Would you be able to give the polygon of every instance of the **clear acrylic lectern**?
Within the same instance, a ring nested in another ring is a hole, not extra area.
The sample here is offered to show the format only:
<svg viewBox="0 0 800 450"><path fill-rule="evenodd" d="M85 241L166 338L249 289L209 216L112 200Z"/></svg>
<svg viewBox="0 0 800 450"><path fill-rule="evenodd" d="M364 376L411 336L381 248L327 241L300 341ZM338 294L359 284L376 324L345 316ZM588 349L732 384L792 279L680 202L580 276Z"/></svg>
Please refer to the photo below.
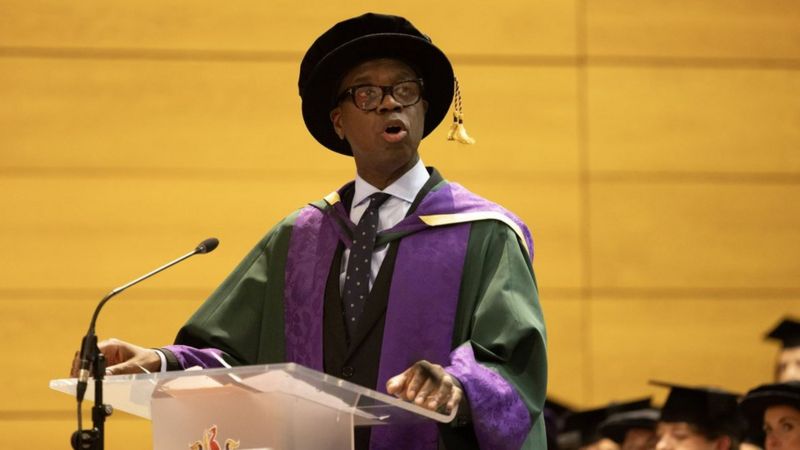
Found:
<svg viewBox="0 0 800 450"><path fill-rule="evenodd" d="M341 450L353 448L353 430L355 426L403 424L432 420L445 423L453 420L456 410L449 415L433 412L395 398L292 363L131 375L107 376L104 385L104 402L118 410L152 420L154 449L159 450L214 448L212 441L219 448L229 450L273 450L322 449ZM77 379L56 379L50 382L50 388L75 396ZM92 399L93 390L90 384L86 397Z"/></svg>

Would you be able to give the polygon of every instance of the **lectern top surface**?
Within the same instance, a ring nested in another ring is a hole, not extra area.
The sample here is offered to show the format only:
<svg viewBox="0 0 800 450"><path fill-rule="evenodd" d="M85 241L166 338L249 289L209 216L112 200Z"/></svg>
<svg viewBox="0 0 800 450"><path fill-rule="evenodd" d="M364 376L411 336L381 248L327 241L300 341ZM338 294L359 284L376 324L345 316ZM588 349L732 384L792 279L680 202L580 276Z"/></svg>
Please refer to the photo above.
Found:
<svg viewBox="0 0 800 450"><path fill-rule="evenodd" d="M246 366L227 368L179 371L173 372L109 376L105 378L103 387L104 401L118 410L150 419L150 403L152 398L176 397L228 390L251 393L255 395L286 395L313 402L329 408L354 415L357 425L374 425L386 423L405 423L429 419L446 423L455 418L456 410L447 415L428 410L390 396L293 363ZM54 379L50 383L50 388L75 396L77 379ZM87 392L87 399L93 399L93 390L91 385Z"/></svg>

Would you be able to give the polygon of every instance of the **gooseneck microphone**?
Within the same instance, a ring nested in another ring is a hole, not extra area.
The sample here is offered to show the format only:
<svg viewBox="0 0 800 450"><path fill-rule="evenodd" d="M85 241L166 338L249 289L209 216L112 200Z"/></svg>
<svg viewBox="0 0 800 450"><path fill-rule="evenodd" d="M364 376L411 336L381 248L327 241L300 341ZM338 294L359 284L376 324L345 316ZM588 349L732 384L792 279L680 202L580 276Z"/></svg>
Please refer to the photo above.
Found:
<svg viewBox="0 0 800 450"><path fill-rule="evenodd" d="M100 301L93 314L87 334L83 337L80 354L80 367L76 392L77 402L77 408L78 430L71 435L71 447L76 450L104 450L104 425L106 418L112 414L113 408L103 403L103 381L105 373L105 358L99 350L95 333L95 326L100 310L111 298L132 286L190 257L196 254L203 254L211 252L218 246L219 242L216 238L208 238L200 243L194 250L136 279L111 291ZM95 381L94 385L95 389L94 406L92 410L93 428L89 430L83 430L81 405L85 395L89 377L93 374Z"/></svg>
<svg viewBox="0 0 800 450"><path fill-rule="evenodd" d="M219 244L219 240L215 238L208 238L203 241L192 251L146 274L122 286L116 288L111 291L100 301L95 310L93 315L86 336L82 340L80 356L81 365L78 378L77 391L77 398L78 402L82 401L84 397L90 375L90 367L96 355L97 343L97 338L95 334L95 326L100 311L105 304L113 297L132 286L152 276L197 254L206 254L216 249Z"/></svg>

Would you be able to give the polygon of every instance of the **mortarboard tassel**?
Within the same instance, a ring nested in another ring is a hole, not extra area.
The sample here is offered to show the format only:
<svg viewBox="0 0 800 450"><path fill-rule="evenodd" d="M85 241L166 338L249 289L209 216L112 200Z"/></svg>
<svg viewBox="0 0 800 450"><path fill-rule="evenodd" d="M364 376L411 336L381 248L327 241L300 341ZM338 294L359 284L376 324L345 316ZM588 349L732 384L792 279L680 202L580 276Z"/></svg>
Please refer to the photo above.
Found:
<svg viewBox="0 0 800 450"><path fill-rule="evenodd" d="M463 121L462 103L459 85L457 78L454 78L455 82L454 95L454 112L453 123L448 133L447 140L450 141L455 141L464 144L475 144L476 140L469 136L464 126Z"/></svg>

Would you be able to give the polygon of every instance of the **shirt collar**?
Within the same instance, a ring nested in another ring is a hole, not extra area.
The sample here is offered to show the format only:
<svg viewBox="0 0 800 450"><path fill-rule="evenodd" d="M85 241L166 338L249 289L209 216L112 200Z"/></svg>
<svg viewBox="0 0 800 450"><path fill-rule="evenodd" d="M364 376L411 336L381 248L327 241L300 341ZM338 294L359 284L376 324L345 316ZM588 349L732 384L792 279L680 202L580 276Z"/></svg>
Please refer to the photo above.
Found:
<svg viewBox="0 0 800 450"><path fill-rule="evenodd" d="M357 173L355 180L355 190L352 205L355 206L359 204L372 194L378 192L384 192L410 203L411 204L430 176L423 162L420 158L415 165L398 179L382 191L371 185L363 179Z"/></svg>

